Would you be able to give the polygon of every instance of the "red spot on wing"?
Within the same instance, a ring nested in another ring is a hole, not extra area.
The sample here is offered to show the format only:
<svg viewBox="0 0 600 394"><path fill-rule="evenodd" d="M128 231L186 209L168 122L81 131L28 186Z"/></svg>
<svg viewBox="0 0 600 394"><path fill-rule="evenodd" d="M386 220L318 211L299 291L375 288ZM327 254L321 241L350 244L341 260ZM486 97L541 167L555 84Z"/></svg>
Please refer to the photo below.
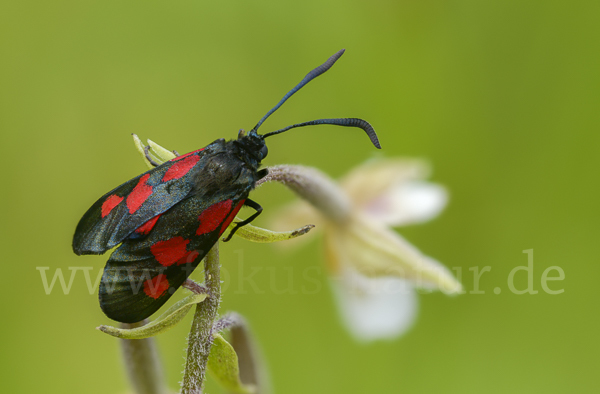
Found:
<svg viewBox="0 0 600 394"><path fill-rule="evenodd" d="M190 171L201 158L197 155L193 155L184 158L183 160L176 161L166 172L163 177L162 181L165 182L170 181L168 180L178 179L182 177Z"/></svg>
<svg viewBox="0 0 600 394"><path fill-rule="evenodd" d="M103 218L109 214L123 199L123 197L120 197L116 195L111 195L106 199L102 205L101 210L101 217Z"/></svg>
<svg viewBox="0 0 600 394"><path fill-rule="evenodd" d="M161 296L169 287L169 283L165 274L159 274L153 278L145 281L144 284L144 291L146 295L155 299Z"/></svg>
<svg viewBox="0 0 600 394"><path fill-rule="evenodd" d="M241 208L245 201L245 199L239 202L231 212L223 224L220 231L220 235L226 230L229 225L233 220Z"/></svg>
<svg viewBox="0 0 600 394"><path fill-rule="evenodd" d="M137 211L140 207L152 193L152 186L146 184L146 183L150 176L150 174L147 174L140 178L138 183L128 196L126 202L130 215Z"/></svg>
<svg viewBox="0 0 600 394"><path fill-rule="evenodd" d="M196 231L196 235L201 235L209 233L217 229L223 222L227 217L231 209L232 201L229 199L217 203L212 205L202 212L199 216L200 225Z"/></svg>
<svg viewBox="0 0 600 394"><path fill-rule="evenodd" d="M184 261L192 252L187 252L186 246L191 241L179 236L177 236L165 241L159 241L153 244L150 248L151 252L159 263L164 266L169 266L183 259Z"/></svg>
<svg viewBox="0 0 600 394"><path fill-rule="evenodd" d="M194 250L195 251L188 252L186 256L183 258L177 261L177 265L181 265L183 264L190 263L194 262L199 255L199 252Z"/></svg>
<svg viewBox="0 0 600 394"><path fill-rule="evenodd" d="M160 214L149 220L135 230L136 233L142 234L144 235L149 234L152 229L161 215L162 214Z"/></svg>
<svg viewBox="0 0 600 394"><path fill-rule="evenodd" d="M206 148L203 148L198 150L190 152L189 153L178 156L177 157L170 160L171 161L178 161L190 156L196 153L200 152Z"/></svg>

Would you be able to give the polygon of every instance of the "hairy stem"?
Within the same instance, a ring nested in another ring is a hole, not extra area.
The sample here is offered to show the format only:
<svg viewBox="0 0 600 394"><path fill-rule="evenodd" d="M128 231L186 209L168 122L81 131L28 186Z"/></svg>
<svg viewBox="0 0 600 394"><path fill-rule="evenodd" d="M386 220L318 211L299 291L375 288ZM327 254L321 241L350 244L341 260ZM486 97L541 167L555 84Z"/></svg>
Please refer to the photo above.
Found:
<svg viewBox="0 0 600 394"><path fill-rule="evenodd" d="M268 175L261 179L257 183L257 187L265 183L275 181L283 184L317 209L328 219L340 225L346 225L350 217L351 204L349 199L336 184L331 178L316 169L297 165L280 165L276 166L268 167Z"/></svg>
<svg viewBox="0 0 600 394"><path fill-rule="evenodd" d="M140 394L163 394L167 393L162 369L153 337L144 339L121 339L120 342L126 370L131 384L135 393ZM145 320L139 323L129 324L123 323L121 327L130 329L142 326L149 321Z"/></svg>
<svg viewBox="0 0 600 394"><path fill-rule="evenodd" d="M182 385L182 394L200 394L205 380L207 362L212 344L213 325L216 319L220 301L221 284L220 279L220 265L219 260L218 241L209 252L206 257L204 264L205 280L205 286L208 290L209 296L202 302L197 305L190 333L188 339L188 345L185 370Z"/></svg>

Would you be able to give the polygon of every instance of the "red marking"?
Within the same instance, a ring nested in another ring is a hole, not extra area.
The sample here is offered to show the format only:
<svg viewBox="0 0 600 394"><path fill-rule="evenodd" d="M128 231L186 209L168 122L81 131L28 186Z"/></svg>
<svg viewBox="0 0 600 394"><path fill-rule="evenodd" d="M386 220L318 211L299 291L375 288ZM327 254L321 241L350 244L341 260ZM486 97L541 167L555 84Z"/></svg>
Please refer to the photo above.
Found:
<svg viewBox="0 0 600 394"><path fill-rule="evenodd" d="M206 148L203 148L201 149L184 154L176 157L170 160L171 161L177 161L185 158L188 157L193 154L200 152Z"/></svg>
<svg viewBox="0 0 600 394"><path fill-rule="evenodd" d="M173 179L178 179L182 177L190 171L201 158L197 155L193 155L185 158L172 164L172 165L166 172L163 177L162 181L166 182Z"/></svg>
<svg viewBox="0 0 600 394"><path fill-rule="evenodd" d="M209 207L200 214L198 220L201 222L196 232L197 236L211 232L218 228L220 224L224 221L228 214L231 208L232 201L229 199L214 204Z"/></svg>
<svg viewBox="0 0 600 394"><path fill-rule="evenodd" d="M193 251L186 251L184 255L179 259L176 262L178 266L185 264L194 262L197 257L199 256L199 252L195 250Z"/></svg>
<svg viewBox="0 0 600 394"><path fill-rule="evenodd" d="M155 299L159 298L169 287L169 283L165 274L160 274L155 277L151 279L144 282L144 291L146 295Z"/></svg>
<svg viewBox="0 0 600 394"><path fill-rule="evenodd" d="M137 211L140 207L152 193L152 186L146 184L146 183L150 176L150 174L147 174L140 178L138 183L132 191L127 198L127 205L130 215Z"/></svg>
<svg viewBox="0 0 600 394"><path fill-rule="evenodd" d="M156 223L161 214L160 214L149 220L135 230L137 233L145 235L150 233L150 232Z"/></svg>
<svg viewBox="0 0 600 394"><path fill-rule="evenodd" d="M195 250L194 251L188 252L185 257L177 261L177 265L181 265L183 264L190 263L194 262L197 257L199 256L199 252Z"/></svg>
<svg viewBox="0 0 600 394"><path fill-rule="evenodd" d="M245 199L239 202L232 211L223 224L220 231L220 235L224 232L235 217L237 213L238 213L245 201Z"/></svg>
<svg viewBox="0 0 600 394"><path fill-rule="evenodd" d="M151 252L159 263L164 266L170 266L180 260L185 259L192 253L187 251L186 247L190 240L187 240L180 236L177 236L165 241L158 241L150 247ZM179 263L180 264L186 263L185 262Z"/></svg>
<svg viewBox="0 0 600 394"><path fill-rule="evenodd" d="M123 197L120 197L116 195L111 195L106 199L102 205L101 210L101 217L103 218L109 214L123 199Z"/></svg>

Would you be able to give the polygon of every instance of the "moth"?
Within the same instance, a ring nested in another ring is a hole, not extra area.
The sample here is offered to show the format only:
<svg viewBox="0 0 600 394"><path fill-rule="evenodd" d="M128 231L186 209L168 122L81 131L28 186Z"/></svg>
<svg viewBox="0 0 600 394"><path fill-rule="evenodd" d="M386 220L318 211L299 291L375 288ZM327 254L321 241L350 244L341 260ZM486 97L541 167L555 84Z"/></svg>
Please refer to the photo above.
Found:
<svg viewBox="0 0 600 394"><path fill-rule="evenodd" d="M310 81L330 69L345 51L341 49L324 63L310 72L271 109L248 133L240 130L237 139L227 141L221 138L200 149L177 157L142 174L111 190L95 202L83 216L76 227L72 247L77 255L102 254L118 245L105 266L99 290L100 309L111 319L126 323L141 321L157 311L185 281L229 226L243 205L256 210L251 216L235 225L224 241L228 241L239 228L250 223L262 212L263 208L248 197L258 181L269 173L260 167L268 152L264 139L296 128L314 125L333 125L360 128L365 131L375 147L381 148L373 127L364 120L356 118L319 119L296 124L261 135L257 133L263 122L294 94Z"/></svg>

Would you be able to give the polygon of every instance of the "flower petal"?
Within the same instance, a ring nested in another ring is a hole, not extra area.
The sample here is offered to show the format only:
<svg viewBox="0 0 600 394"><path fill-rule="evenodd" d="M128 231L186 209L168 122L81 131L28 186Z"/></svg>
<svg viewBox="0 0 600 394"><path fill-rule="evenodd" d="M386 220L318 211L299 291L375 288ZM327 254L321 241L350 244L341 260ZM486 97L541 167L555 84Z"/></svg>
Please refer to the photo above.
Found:
<svg viewBox="0 0 600 394"><path fill-rule="evenodd" d="M428 164L424 161L413 159L376 159L370 160L355 168L342 179L340 181L340 185L345 192L348 193L355 205L361 207L378 198L392 188L408 181L421 180L427 178L431 172Z"/></svg>
<svg viewBox="0 0 600 394"><path fill-rule="evenodd" d="M331 280L332 288L339 307L341 318L352 335L357 339L363 341L370 341L380 339L393 339L405 333L413 324L417 315L418 305L417 295L411 283L403 279L392 277L367 278L352 268L346 267L340 272L340 276Z"/></svg>
<svg viewBox="0 0 600 394"><path fill-rule="evenodd" d="M362 208L362 212L373 220L391 226L398 226L424 222L436 217L443 209L446 205L448 198L446 190L440 185L430 183L422 181L412 181L403 183L390 188L386 192L364 204Z"/></svg>
<svg viewBox="0 0 600 394"><path fill-rule="evenodd" d="M336 258L338 267L348 265L367 277L393 276L410 280L417 287L421 287L438 289L448 294L457 293L462 290L462 286L447 268L438 262L426 256L396 233L388 228L365 217L357 216L347 226L339 226L330 224L331 228L327 230L330 260Z"/></svg>

